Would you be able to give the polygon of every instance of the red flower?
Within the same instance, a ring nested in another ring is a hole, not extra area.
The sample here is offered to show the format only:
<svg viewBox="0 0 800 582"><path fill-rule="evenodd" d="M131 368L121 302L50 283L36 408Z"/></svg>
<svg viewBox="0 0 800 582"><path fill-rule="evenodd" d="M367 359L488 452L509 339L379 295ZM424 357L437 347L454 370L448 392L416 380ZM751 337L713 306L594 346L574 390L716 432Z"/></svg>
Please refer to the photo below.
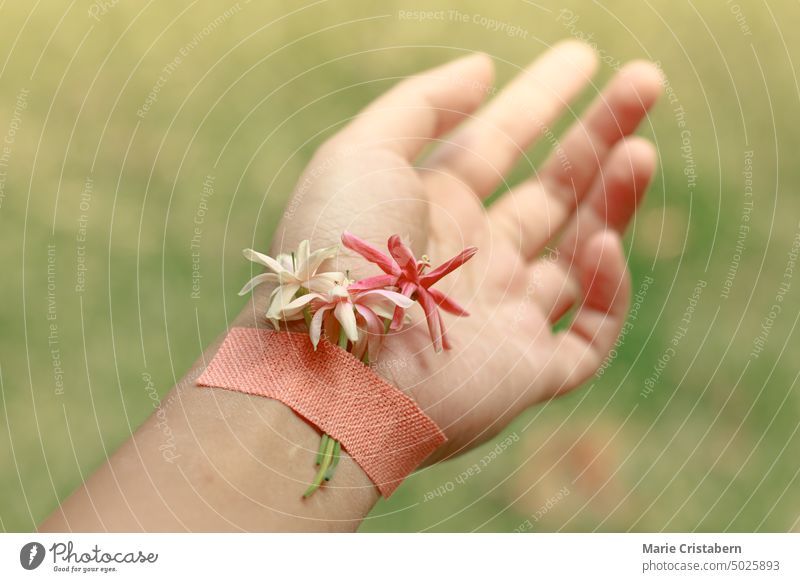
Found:
<svg viewBox="0 0 800 582"><path fill-rule="evenodd" d="M343 245L378 266L385 274L366 278L351 284L349 288L354 291L395 287L399 289L400 293L417 301L424 311L435 352L450 348L438 308L459 316L468 316L466 310L439 290L429 288L434 284L474 256L477 251L477 247L469 247L438 267L427 272L431 265L427 257L417 260L408 246L403 243L398 235L391 236L388 241L389 256L366 241L346 231L342 236ZM396 307L390 328L396 330L402 326L404 309Z"/></svg>

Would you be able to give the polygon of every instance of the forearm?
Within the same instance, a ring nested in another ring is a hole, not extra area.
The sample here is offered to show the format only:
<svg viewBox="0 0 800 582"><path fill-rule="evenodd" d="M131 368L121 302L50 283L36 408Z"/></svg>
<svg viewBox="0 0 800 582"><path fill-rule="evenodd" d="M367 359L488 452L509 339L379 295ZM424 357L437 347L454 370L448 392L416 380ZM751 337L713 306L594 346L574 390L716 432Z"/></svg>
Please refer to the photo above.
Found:
<svg viewBox="0 0 800 582"><path fill-rule="evenodd" d="M315 469L314 464L320 434L281 402L225 390L196 387L195 380L219 347L219 342L210 347L162 402L161 406L133 436L39 527L41 531L292 531L354 531L378 499L378 492L366 475L348 455L343 454L335 479L308 500L301 497ZM234 325L252 325L252 310L246 310Z"/></svg>

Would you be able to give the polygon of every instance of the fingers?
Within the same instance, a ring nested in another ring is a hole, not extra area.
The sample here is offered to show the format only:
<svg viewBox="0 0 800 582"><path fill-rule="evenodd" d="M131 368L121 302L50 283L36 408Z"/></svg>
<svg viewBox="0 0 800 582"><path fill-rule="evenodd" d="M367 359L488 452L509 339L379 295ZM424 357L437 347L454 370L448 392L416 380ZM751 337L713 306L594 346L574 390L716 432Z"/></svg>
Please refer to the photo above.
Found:
<svg viewBox="0 0 800 582"><path fill-rule="evenodd" d="M472 54L404 80L366 108L353 121L330 141L340 148L381 147L394 150L412 162L430 140L448 131L480 105L493 78L493 64L490 58L483 54Z"/></svg>
<svg viewBox="0 0 800 582"><path fill-rule="evenodd" d="M656 167L656 153L652 144L645 139L633 137L625 139L615 147L598 176L586 201L582 204L565 231L559 247L533 262L532 267L539 292L535 297L537 304L552 323L558 320L580 296L578 283L573 275L576 270L575 259L578 250L597 233L609 229L623 233L642 199Z"/></svg>
<svg viewBox="0 0 800 582"><path fill-rule="evenodd" d="M586 194L614 146L635 130L657 99L661 91L661 74L654 65L643 62L634 62L623 68L611 81L580 121L573 126L545 164L538 177L522 184L501 198L490 210L490 218L518 247L523 257L530 260L536 256L550 239L563 227Z"/></svg>
<svg viewBox="0 0 800 582"><path fill-rule="evenodd" d="M547 396L556 396L581 384L593 375L613 346L624 324L630 300L630 282L620 237L615 231L598 232L590 239L576 259L580 275L584 298L569 329L559 333L555 337L556 347L552 362L559 379L554 388L554 392Z"/></svg>
<svg viewBox="0 0 800 582"><path fill-rule="evenodd" d="M589 109L581 121L570 129L561 143L561 148L555 152L542 168L541 180L545 186L558 200L567 201L581 198L590 186L613 146L636 129L660 95L662 88L662 74L652 63L637 61L625 66L609 83L607 87Z"/></svg>
<svg viewBox="0 0 800 582"><path fill-rule="evenodd" d="M596 55L586 44L568 40L557 45L542 56L510 83L482 112L463 126L449 142L440 146L426 163L426 167L451 174L465 183L481 198L490 195L521 155L558 117L571 100L588 84L596 66Z"/></svg>
<svg viewBox="0 0 800 582"><path fill-rule="evenodd" d="M567 262L571 261L580 247L598 232L607 229L612 229L620 233L624 232L642 200L656 169L657 155L653 144L643 138L627 138L615 147L602 171L598 176L587 199L578 210L565 230L558 248L562 259Z"/></svg>
<svg viewBox="0 0 800 582"><path fill-rule="evenodd" d="M573 306L580 296L581 290L577 279L572 272L574 266L560 261L557 256L549 256L536 261L531 267L531 275L534 291L533 300L551 324L557 322Z"/></svg>

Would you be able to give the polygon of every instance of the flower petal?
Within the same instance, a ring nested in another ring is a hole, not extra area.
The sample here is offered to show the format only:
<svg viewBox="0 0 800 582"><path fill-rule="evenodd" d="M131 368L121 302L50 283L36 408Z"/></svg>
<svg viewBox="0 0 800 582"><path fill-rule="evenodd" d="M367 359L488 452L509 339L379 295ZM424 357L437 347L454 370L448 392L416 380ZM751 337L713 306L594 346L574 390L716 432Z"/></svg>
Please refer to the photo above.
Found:
<svg viewBox="0 0 800 582"><path fill-rule="evenodd" d="M277 287L273 292L272 299L266 315L270 319L281 319L280 311L289 303L300 288L300 284L287 284Z"/></svg>
<svg viewBox="0 0 800 582"><path fill-rule="evenodd" d="M334 310L335 316L341 325L348 339L352 342L358 341L358 330L355 316L353 308L353 304L348 301L344 301L336 304Z"/></svg>
<svg viewBox="0 0 800 582"><path fill-rule="evenodd" d="M284 306L281 310L279 315L284 318L289 318L301 312L314 300L319 300L324 301L325 297L316 293L308 293L295 299Z"/></svg>
<svg viewBox="0 0 800 582"><path fill-rule="evenodd" d="M460 316L469 316L469 313L455 301L437 289L428 289L429 292L438 306L442 309L452 314Z"/></svg>
<svg viewBox="0 0 800 582"><path fill-rule="evenodd" d="M404 309L408 309L413 305L414 301L405 295L393 291L380 289L374 289L358 293L355 301L368 305L369 305L377 301L387 300Z"/></svg>
<svg viewBox="0 0 800 582"><path fill-rule="evenodd" d="M321 266L323 262L332 258L338 254L339 249L338 245L319 249L311 253L307 260L307 263L303 266L304 270L303 275L307 278L313 277L316 273L316 270Z"/></svg>
<svg viewBox="0 0 800 582"><path fill-rule="evenodd" d="M325 314L323 318L323 327L327 340L332 343L337 343L339 338L341 326L335 316L334 312L333 305L329 305L325 310Z"/></svg>
<svg viewBox="0 0 800 582"><path fill-rule="evenodd" d="M309 242L307 239L299 243L297 252L296 252L293 272L298 274L305 271L306 266L308 263L310 253Z"/></svg>
<svg viewBox="0 0 800 582"><path fill-rule="evenodd" d="M252 249L244 249L243 254L245 258L251 261L262 265L270 269L275 273L280 274L286 272L286 271L279 261L262 253L260 253Z"/></svg>
<svg viewBox="0 0 800 582"><path fill-rule="evenodd" d="M350 352L355 358L359 360L363 360L364 356L367 351L368 347L368 333L361 333L357 341L353 343Z"/></svg>
<svg viewBox="0 0 800 582"><path fill-rule="evenodd" d="M383 323L376 313L367 307L359 304L355 304L356 311L365 321L366 325L367 347L368 356L370 362L375 362L383 339L384 331Z"/></svg>
<svg viewBox="0 0 800 582"><path fill-rule="evenodd" d="M345 247L357 253L366 259L366 260L375 264L386 273L396 275L400 274L400 269L394 260L389 256L370 243L348 232L344 232L341 237L342 243Z"/></svg>
<svg viewBox="0 0 800 582"><path fill-rule="evenodd" d="M326 311L332 308L329 306L323 306L314 313L309 328L309 335L315 349L316 349L320 340L323 320Z"/></svg>
<svg viewBox="0 0 800 582"><path fill-rule="evenodd" d="M417 290L417 299L424 312L426 317L429 332L434 348L437 353L442 351L442 325L439 313L435 302L426 289L422 288Z"/></svg>
<svg viewBox="0 0 800 582"><path fill-rule="evenodd" d="M271 273L263 273L256 276L249 280L239 292L239 296L245 295L258 285L267 282L278 282L278 275Z"/></svg>
<svg viewBox="0 0 800 582"><path fill-rule="evenodd" d="M404 311L401 307L396 307L390 326L390 329L395 330L395 331L400 329L404 323ZM403 282L401 288L401 294L408 297L411 297L417 289L417 285L410 282Z"/></svg>
<svg viewBox="0 0 800 582"><path fill-rule="evenodd" d="M477 247L468 247L460 253L431 271L425 274L420 277L420 284L427 288L435 283L448 274L462 265L474 256L478 250Z"/></svg>
<svg viewBox="0 0 800 582"><path fill-rule="evenodd" d="M361 291L375 289L382 289L386 287L392 287L396 285L397 281L397 276L389 274L383 274L362 279L349 285L348 289L352 291Z"/></svg>
<svg viewBox="0 0 800 582"><path fill-rule="evenodd" d="M345 279L345 274L340 272L328 272L317 274L303 282L308 290L319 293L327 293L334 287Z"/></svg>
<svg viewBox="0 0 800 582"><path fill-rule="evenodd" d="M418 276L417 271L417 262L410 248L402 242L401 238L397 235L393 235L388 242L389 252L396 261L398 265L408 279L412 281L416 281Z"/></svg>
<svg viewBox="0 0 800 582"><path fill-rule="evenodd" d="M294 261L291 254L283 253L277 256L276 259L278 262L286 271L293 272L295 271Z"/></svg>
<svg viewBox="0 0 800 582"><path fill-rule="evenodd" d="M439 325L441 330L441 334L442 344L444 350L451 350L451 345L448 339L448 336L442 319L441 312L436 312L439 320Z"/></svg>

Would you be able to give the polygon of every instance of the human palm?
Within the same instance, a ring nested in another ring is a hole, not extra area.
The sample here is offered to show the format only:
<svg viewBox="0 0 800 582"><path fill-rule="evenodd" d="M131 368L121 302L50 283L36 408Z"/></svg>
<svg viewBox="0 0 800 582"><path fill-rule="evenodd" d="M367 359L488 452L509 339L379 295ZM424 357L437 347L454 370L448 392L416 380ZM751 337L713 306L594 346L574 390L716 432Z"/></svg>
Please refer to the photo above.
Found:
<svg viewBox="0 0 800 582"><path fill-rule="evenodd" d="M300 181L274 239L272 255L289 251L308 238L314 248L335 244L345 229L382 248L391 234L400 234L418 257L426 253L435 266L469 245L480 249L472 260L436 285L468 309L470 317L444 317L452 349L438 354L433 350L422 313L411 310L412 324L388 336L375 369L415 399L448 435L449 443L435 455L437 459L462 451L492 436L526 407L574 388L594 373L614 343L624 321L629 301L629 285L620 238L656 166L653 148L647 141L630 137L660 93L661 77L653 65L633 62L620 71L559 142L549 129L571 101L590 81L597 60L588 46L566 41L545 53L476 114L492 83L492 62L484 55L473 55L405 80L372 104L320 148ZM537 173L509 190L487 209L483 201L505 182L503 178L533 142L544 135L555 150ZM349 270L352 279L377 273L374 266L343 249L335 270ZM551 326L573 306L577 309L568 329L554 334ZM267 296L261 291L248 311L262 315ZM431 152L419 160L425 148Z"/></svg>

